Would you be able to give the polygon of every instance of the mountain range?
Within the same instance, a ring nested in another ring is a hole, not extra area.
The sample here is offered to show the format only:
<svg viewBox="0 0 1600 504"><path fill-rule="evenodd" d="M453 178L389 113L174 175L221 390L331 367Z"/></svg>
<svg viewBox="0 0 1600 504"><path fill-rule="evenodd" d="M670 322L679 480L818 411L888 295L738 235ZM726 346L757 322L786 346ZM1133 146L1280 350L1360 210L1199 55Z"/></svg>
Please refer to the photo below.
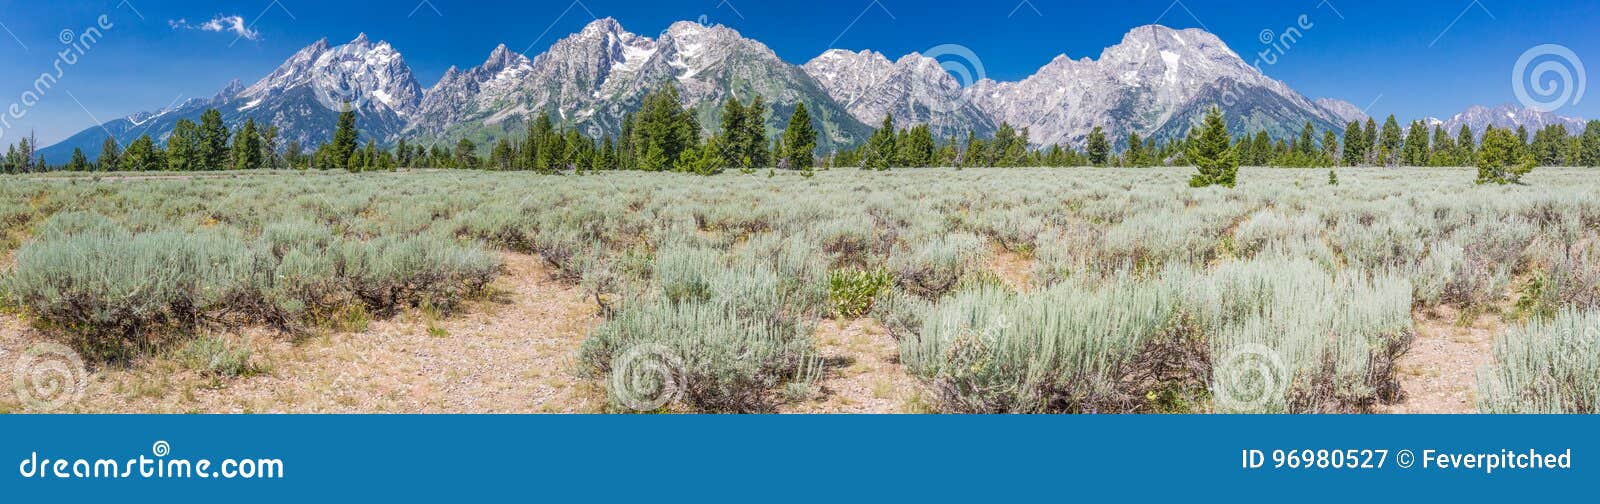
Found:
<svg viewBox="0 0 1600 504"><path fill-rule="evenodd" d="M1211 105L1222 106L1234 131L1266 131L1276 137L1295 136L1307 121L1319 129L1342 131L1345 123L1366 118L1356 106L1334 99L1309 99L1245 62L1214 35L1199 29L1177 30L1157 25L1138 27L1094 59L1059 56L1032 75L1017 82L1001 82L951 70L950 64L982 64L974 61L941 61L949 52L914 53L892 60L878 52L831 50L800 66L782 60L767 46L725 26L678 21L654 38L627 32L615 19L603 18L554 43L548 51L531 58L499 45L481 65L464 69L451 67L434 86L422 88L399 52L387 42L372 42L364 33L345 45L331 46L325 38L299 50L268 75L247 87L236 81L212 97L192 99L169 108L137 114L92 127L40 152L52 163L64 162L76 147L93 156L108 134L125 145L144 133L163 143L179 119L196 120L205 109L217 108L231 127L249 118L279 127L281 142L297 141L308 148L330 140L338 109L347 103L355 108L362 137L387 145L400 140L447 142L469 137L485 147L492 139L519 135L530 119L548 111L558 124L595 136L619 133L624 115L638 107L647 93L671 82L680 88L682 99L708 132L719 125L722 101L732 96L747 102L758 94L769 104L768 132L775 135L799 104L805 104L820 133L819 148L824 153L862 143L885 114L893 114L899 127L926 123L939 137L991 134L1003 122L1028 131L1033 145L1059 143L1081 147L1092 129L1099 126L1117 143L1130 132L1163 140L1183 137Z"/></svg>
<svg viewBox="0 0 1600 504"><path fill-rule="evenodd" d="M1467 126L1480 139L1488 126L1505 129L1515 129L1520 126L1527 128L1530 133L1557 124L1563 125L1571 136L1585 132L1586 121L1582 119L1560 116L1555 113L1524 108L1509 103L1492 108L1481 106L1474 106L1447 119L1429 118L1427 124L1443 126L1448 133L1453 134L1457 133L1461 126Z"/></svg>

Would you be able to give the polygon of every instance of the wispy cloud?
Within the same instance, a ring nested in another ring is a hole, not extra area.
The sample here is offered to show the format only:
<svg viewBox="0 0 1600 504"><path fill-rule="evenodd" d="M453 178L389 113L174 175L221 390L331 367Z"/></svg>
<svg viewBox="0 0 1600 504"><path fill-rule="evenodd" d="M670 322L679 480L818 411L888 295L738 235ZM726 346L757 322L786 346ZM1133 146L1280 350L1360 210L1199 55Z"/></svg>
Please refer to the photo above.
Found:
<svg viewBox="0 0 1600 504"><path fill-rule="evenodd" d="M175 30L196 30L212 32L230 32L241 38L251 40L257 40L260 35L259 31L251 29L240 15L219 15L210 20L199 24L191 24L186 19L168 20L169 25Z"/></svg>

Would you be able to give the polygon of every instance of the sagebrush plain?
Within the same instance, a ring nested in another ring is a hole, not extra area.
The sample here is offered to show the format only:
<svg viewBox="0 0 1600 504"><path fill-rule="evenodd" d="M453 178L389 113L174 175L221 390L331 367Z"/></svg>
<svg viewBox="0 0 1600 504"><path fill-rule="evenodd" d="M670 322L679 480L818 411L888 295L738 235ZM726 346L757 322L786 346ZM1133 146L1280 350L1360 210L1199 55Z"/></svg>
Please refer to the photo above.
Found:
<svg viewBox="0 0 1600 504"><path fill-rule="evenodd" d="M83 361L82 390L51 404L24 399L14 386L0 392L0 410L15 412L825 412L1008 413L1595 413L1600 401L1600 179L1588 169L1539 169L1517 186L1478 186L1469 168L1337 169L1337 185L1321 170L1244 168L1235 189L1188 187L1192 169L857 169L717 175L618 173L558 176L470 171L409 171L363 174L304 172L0 176L0 350L7 365L37 345L61 344Z"/></svg>

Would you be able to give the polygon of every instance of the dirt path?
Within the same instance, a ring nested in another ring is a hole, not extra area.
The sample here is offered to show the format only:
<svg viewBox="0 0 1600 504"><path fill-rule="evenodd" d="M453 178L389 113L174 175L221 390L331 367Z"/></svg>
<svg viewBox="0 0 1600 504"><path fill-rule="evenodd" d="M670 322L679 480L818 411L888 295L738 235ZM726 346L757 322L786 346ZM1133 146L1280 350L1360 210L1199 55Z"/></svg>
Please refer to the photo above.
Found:
<svg viewBox="0 0 1600 504"><path fill-rule="evenodd" d="M164 357L145 358L127 367L97 369L90 378L85 397L62 412L219 413L264 412L339 413L489 413L594 412L603 405L603 391L572 374L574 355L588 331L599 319L578 288L551 280L543 264L533 256L506 254L508 273L494 283L500 294L490 300L468 303L463 314L434 322L418 312L374 323L365 332L317 337L297 343L282 334L258 329L231 336L253 348L253 361L268 368L261 376L215 381ZM19 352L44 340L13 317L0 318L0 359L5 361L6 380ZM0 411L31 409L18 401L11 386L0 391Z"/></svg>
<svg viewBox="0 0 1600 504"><path fill-rule="evenodd" d="M1418 333L1410 349L1397 363L1397 371L1405 397L1401 403L1380 408L1380 412L1404 414L1459 414L1476 412L1476 375L1479 368L1492 362L1491 344L1502 328L1497 318L1489 315L1481 316L1468 327L1456 325L1459 314L1455 309L1439 308L1430 313L1414 314Z"/></svg>
<svg viewBox="0 0 1600 504"><path fill-rule="evenodd" d="M811 400L780 405L779 411L783 413L865 413L878 414L915 412L916 394L915 383L900 363L897 344L874 319L865 318L851 321L823 320L817 330L820 353L825 362L823 375L816 384L817 395Z"/></svg>

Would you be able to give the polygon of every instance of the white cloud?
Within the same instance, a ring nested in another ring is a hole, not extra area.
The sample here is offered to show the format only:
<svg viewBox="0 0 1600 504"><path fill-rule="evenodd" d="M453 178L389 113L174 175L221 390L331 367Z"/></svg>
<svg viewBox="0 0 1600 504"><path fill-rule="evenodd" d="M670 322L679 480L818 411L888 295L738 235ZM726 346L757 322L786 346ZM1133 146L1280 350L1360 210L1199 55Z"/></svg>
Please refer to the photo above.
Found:
<svg viewBox="0 0 1600 504"><path fill-rule="evenodd" d="M251 29L240 15L219 15L210 20L199 24L190 24L186 19L168 20L169 25L174 29L195 30L213 32L232 32L240 38L251 40L257 40L260 35L259 31Z"/></svg>

